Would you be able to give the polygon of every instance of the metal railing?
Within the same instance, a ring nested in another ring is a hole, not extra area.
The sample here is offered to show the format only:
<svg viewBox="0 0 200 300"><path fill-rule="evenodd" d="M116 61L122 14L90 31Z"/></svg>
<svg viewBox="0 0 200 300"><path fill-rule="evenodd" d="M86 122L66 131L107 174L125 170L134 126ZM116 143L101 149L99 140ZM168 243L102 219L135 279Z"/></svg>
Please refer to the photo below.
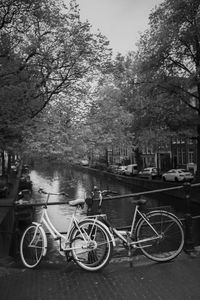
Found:
<svg viewBox="0 0 200 300"><path fill-rule="evenodd" d="M168 188L165 188L147 191L128 194L105 197L104 200L112 200L128 198L132 198L140 196L147 195L169 191L178 190L183 190L185 194L186 208L186 212L183 219L182 219L185 223L185 251L189 253L193 251L194 249L194 244L192 234L192 229L193 219L199 219L200 217L200 216L198 216L192 217L190 210L191 202L190 195L191 197L191 191L193 187L199 187L200 183L192 184L186 182L182 185L176 186ZM6 203L6 201L0 202L0 208L5 207L13 209L27 207L37 207L42 206L46 203L42 202L38 203L28 203L20 205L16 205L13 199L13 202ZM58 205L67 204L69 200L66 202L67 201L51 202L47 204L49 205ZM1 230L0 228L0 233L4 232L4 234L13 234L12 232L4 231L6 230L2 231ZM1 223L0 226L1 228Z"/></svg>
<svg viewBox="0 0 200 300"><path fill-rule="evenodd" d="M185 197L186 199L190 198L190 194L192 186L193 187L200 187L200 183L192 184L188 183L190 182L185 182L183 185L175 186L174 187L158 189L140 192L128 194L118 195L106 197L103 199L106 200L121 199L133 197L146 195L158 193L175 190L179 190L183 189L185 193ZM13 200L13 202L6 203L6 202L1 203L1 200L0 202L0 207L16 207L16 205ZM70 201L75 199L70 199L72 200L65 201L53 202L49 202L48 205L53 205L66 204ZM23 205L30 206L43 206L44 204L44 202L39 202L41 203L27 203Z"/></svg>

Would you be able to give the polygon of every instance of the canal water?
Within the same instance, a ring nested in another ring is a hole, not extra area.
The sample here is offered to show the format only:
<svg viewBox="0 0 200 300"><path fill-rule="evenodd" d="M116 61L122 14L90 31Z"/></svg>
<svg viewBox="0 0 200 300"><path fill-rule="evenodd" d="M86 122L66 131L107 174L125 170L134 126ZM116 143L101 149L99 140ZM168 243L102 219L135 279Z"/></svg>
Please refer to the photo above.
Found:
<svg viewBox="0 0 200 300"><path fill-rule="evenodd" d="M86 198L95 185L101 189L109 189L118 192L120 195L141 192L138 188L132 185L121 182L111 176L100 173L95 173L83 168L74 168L64 165L46 164L35 164L34 169L31 170L30 176L33 183L33 198L39 201L43 201L46 196L38 193L38 189L41 187L48 192L55 192L55 193L63 191L69 195L69 199L73 199ZM131 224L134 208L133 198L121 198L123 199L108 200L103 201L102 211L107 214L109 219L115 226L120 227L128 226ZM162 206L163 207L169 208L181 218L185 212L185 207L184 200L178 199L161 194L159 195L150 196L142 196L142 198L147 199L147 209L149 209ZM64 204L60 205L53 205L48 207L48 211L53 224L61 231L66 231L67 222L66 218L70 216L74 208L67 205ZM63 197L59 196L51 196L50 201L64 201ZM82 213L82 214L86 214L86 207ZM194 212L197 212L197 208L193 208Z"/></svg>

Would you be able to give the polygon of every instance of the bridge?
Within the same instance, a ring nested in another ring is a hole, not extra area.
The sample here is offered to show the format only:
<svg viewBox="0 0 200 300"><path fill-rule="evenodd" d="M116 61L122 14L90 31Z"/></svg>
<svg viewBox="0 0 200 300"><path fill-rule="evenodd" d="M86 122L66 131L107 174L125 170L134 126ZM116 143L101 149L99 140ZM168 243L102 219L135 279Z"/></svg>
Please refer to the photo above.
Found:
<svg viewBox="0 0 200 300"><path fill-rule="evenodd" d="M33 203L30 200L29 204L23 205L16 205L17 196L19 189L21 173L19 172L15 179L14 187L8 197L0 199L0 256L7 255L15 256L16 254L20 236L19 223L19 218L24 218L24 226L27 226L31 222L34 215L34 207L43 204ZM117 195L104 199L108 201L112 200L133 198L140 197L147 195L159 193L170 193L175 192L180 194L186 204L186 210L185 214L181 220L183 222L185 231L185 251L189 252L193 251L194 247L193 230L194 224L200 223L200 216L192 216L190 209L191 205L191 201L198 201L198 199L193 199L192 193L193 189L196 189L200 187L200 183L191 184L186 181L183 185L173 186L165 188L153 189L146 191L129 194ZM47 205L58 205L66 203L66 202L52 202ZM200 198L199 203L200 205Z"/></svg>

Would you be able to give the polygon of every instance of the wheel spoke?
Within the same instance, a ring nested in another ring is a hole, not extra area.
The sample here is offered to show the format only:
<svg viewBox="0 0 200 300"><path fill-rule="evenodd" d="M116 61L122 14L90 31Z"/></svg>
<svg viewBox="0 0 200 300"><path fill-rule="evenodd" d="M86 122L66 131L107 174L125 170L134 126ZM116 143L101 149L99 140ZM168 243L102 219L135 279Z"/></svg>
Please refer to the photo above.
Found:
<svg viewBox="0 0 200 300"><path fill-rule="evenodd" d="M80 267L89 271L95 271L100 269L104 267L109 261L111 253L112 247L110 241L111 239L107 232L104 229L104 228L94 221L90 220L91 221L83 221L79 223L80 231L76 228L72 234L71 245L72 251L72 255L74 260ZM83 239L80 238L84 232Z"/></svg>
<svg viewBox="0 0 200 300"><path fill-rule="evenodd" d="M44 238L40 228L35 226L31 226L27 228L22 237L20 245L20 253L22 261L25 266L29 268L33 268L37 266L41 260L44 252Z"/></svg>
<svg viewBox="0 0 200 300"><path fill-rule="evenodd" d="M181 251L183 247L184 241L184 235L182 227L178 219L172 214L164 211L160 212L152 212L148 214L148 218L149 222L154 228L160 236L161 238L150 241L141 243L140 240L147 238L153 239L154 236L153 231L147 223L146 221L142 220L139 223L137 228L136 233L138 244L144 254L151 259L158 261L165 261L170 260L176 257Z"/></svg>

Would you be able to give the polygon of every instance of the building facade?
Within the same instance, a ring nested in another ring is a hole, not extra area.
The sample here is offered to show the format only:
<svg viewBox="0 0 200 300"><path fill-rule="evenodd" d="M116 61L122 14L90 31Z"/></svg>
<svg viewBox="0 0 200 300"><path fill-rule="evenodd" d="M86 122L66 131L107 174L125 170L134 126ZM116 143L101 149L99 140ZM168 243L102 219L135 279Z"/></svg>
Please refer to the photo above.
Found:
<svg viewBox="0 0 200 300"><path fill-rule="evenodd" d="M175 168L179 168L192 169L191 171L195 173L196 172L197 154L197 141L194 139L177 137L172 139L171 143L172 161L172 167Z"/></svg>

